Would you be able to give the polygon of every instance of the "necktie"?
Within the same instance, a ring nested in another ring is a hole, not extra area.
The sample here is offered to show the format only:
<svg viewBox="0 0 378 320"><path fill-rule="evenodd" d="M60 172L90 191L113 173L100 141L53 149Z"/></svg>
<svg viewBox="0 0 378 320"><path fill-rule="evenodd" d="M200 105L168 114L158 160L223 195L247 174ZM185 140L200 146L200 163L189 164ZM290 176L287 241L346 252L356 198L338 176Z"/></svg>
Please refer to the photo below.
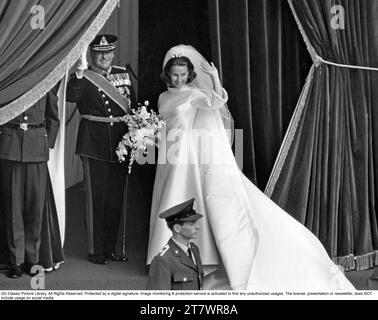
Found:
<svg viewBox="0 0 378 320"><path fill-rule="evenodd" d="M195 266L196 264L196 262L195 262L193 254L190 246L189 245L187 252L187 253L189 257L192 261L194 264Z"/></svg>

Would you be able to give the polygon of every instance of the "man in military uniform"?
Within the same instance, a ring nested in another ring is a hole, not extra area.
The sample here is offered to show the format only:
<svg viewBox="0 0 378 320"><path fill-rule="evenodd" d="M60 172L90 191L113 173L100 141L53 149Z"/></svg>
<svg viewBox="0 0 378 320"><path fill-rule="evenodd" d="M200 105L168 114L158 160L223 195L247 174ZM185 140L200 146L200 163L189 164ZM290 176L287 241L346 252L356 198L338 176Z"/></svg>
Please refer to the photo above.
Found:
<svg viewBox="0 0 378 320"><path fill-rule="evenodd" d="M108 264L110 260L125 262L126 258L124 250L117 254L115 250L122 214L125 214L125 197L127 181L127 165L119 163L116 153L117 146L128 129L126 124L120 119L136 107L136 100L128 69L112 66L117 37L113 35L98 35L90 45L91 64L88 70L77 69L68 83L67 98L68 102L75 102L82 117L77 137L76 154L80 155L83 163L86 192L86 215L89 250L89 260L96 264Z"/></svg>
<svg viewBox="0 0 378 320"><path fill-rule="evenodd" d="M46 202L47 185L49 177L47 163L49 159L49 149L54 147L60 124L58 115L57 96L57 86L53 90L22 114L9 122L0 126L0 165L1 169L0 182L0 188L2 192L2 208L5 218L5 225L10 266L8 277L13 278L20 278L23 272L31 275L33 266L39 262L39 255L43 214Z"/></svg>
<svg viewBox="0 0 378 320"><path fill-rule="evenodd" d="M203 290L203 270L201 262L199 248L190 241L195 239L199 230L199 226L196 222L204 216L197 213L193 209L194 198L184 203L178 205L160 214L158 217L166 219L167 224L173 234L172 238L159 254L154 259L151 264L149 277L147 287L148 290Z"/></svg>

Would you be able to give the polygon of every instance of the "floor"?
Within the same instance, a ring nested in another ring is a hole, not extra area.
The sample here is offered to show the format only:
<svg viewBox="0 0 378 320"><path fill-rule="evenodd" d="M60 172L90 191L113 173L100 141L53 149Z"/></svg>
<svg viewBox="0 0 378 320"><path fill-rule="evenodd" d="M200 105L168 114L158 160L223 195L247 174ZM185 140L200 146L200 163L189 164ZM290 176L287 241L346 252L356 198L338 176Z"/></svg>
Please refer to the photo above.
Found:
<svg viewBox="0 0 378 320"><path fill-rule="evenodd" d="M60 269L46 275L45 284L46 290L144 290L146 285L147 277L147 269L145 265L145 259L147 248L148 228L148 214L140 214L128 218L128 231L129 239L128 243L129 261L126 263L111 263L106 266L100 266L92 264L87 261L86 238L86 234L84 226L83 190L79 185L67 191L67 218L65 250L66 260ZM361 272L354 271L345 273L358 290L378 290L378 267L374 270L360 271ZM31 290L31 278L26 276L17 280L11 280L5 277L5 272L1 272L0 277L0 290ZM141 190L134 190L134 200ZM146 211L145 208L140 207L140 212ZM138 201L142 207L143 205L142 201ZM375 271L374 279L372 278Z"/></svg>

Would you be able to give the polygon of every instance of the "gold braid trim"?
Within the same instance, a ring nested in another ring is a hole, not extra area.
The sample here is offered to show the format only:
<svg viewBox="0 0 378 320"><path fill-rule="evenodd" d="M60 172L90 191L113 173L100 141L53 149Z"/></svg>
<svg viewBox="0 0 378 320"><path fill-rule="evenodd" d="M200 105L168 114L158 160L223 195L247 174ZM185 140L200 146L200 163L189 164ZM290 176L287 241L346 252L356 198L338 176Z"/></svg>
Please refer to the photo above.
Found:
<svg viewBox="0 0 378 320"><path fill-rule="evenodd" d="M81 57L82 53L89 45L102 28L119 3L119 0L107 0L107 1L95 19L78 42L70 52L55 68L44 80L39 83L32 89L11 103L0 109L0 125L8 122L21 114L31 107L51 90L55 86L57 82L63 78L67 70L71 68L77 60Z"/></svg>

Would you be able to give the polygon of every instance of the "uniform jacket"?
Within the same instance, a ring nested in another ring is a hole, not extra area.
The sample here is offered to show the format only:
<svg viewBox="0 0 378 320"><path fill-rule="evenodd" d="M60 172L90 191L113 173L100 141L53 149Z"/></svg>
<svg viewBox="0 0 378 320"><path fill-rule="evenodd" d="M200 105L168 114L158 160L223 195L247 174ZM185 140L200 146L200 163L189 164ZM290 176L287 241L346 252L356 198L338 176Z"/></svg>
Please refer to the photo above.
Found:
<svg viewBox="0 0 378 320"><path fill-rule="evenodd" d="M58 113L57 96L58 86L57 86L28 110L19 116L4 125L0 126L0 159L21 162L45 162L49 160L49 149L54 147L60 124ZM17 125L21 123L32 125L37 125L45 123L45 127L35 128L30 128L25 131L20 128L11 128L6 126L10 124Z"/></svg>
<svg viewBox="0 0 378 320"><path fill-rule="evenodd" d="M203 270L198 247L192 243L191 246L197 265L196 267L193 262L183 250L171 239L161 253L155 257L151 264L149 278L147 286L147 290L186 290L190 291L195 290L202 290L203 286Z"/></svg>
<svg viewBox="0 0 378 320"><path fill-rule="evenodd" d="M118 162L118 158L115 152L123 136L127 131L127 125L124 123L108 123L96 122L82 119L80 123L77 139L76 148L76 154L99 160L111 162ZM68 83L67 92L67 101L76 103L79 111L81 115L89 115L101 117L121 117L126 115L125 111L111 99L98 87L93 84L86 78L78 79L74 73ZM131 108L136 108L136 100L134 88L130 82L126 85L117 86L118 90L123 90L124 95L130 100ZM125 68L116 67L112 67L110 74L121 77L130 79L129 74Z"/></svg>

